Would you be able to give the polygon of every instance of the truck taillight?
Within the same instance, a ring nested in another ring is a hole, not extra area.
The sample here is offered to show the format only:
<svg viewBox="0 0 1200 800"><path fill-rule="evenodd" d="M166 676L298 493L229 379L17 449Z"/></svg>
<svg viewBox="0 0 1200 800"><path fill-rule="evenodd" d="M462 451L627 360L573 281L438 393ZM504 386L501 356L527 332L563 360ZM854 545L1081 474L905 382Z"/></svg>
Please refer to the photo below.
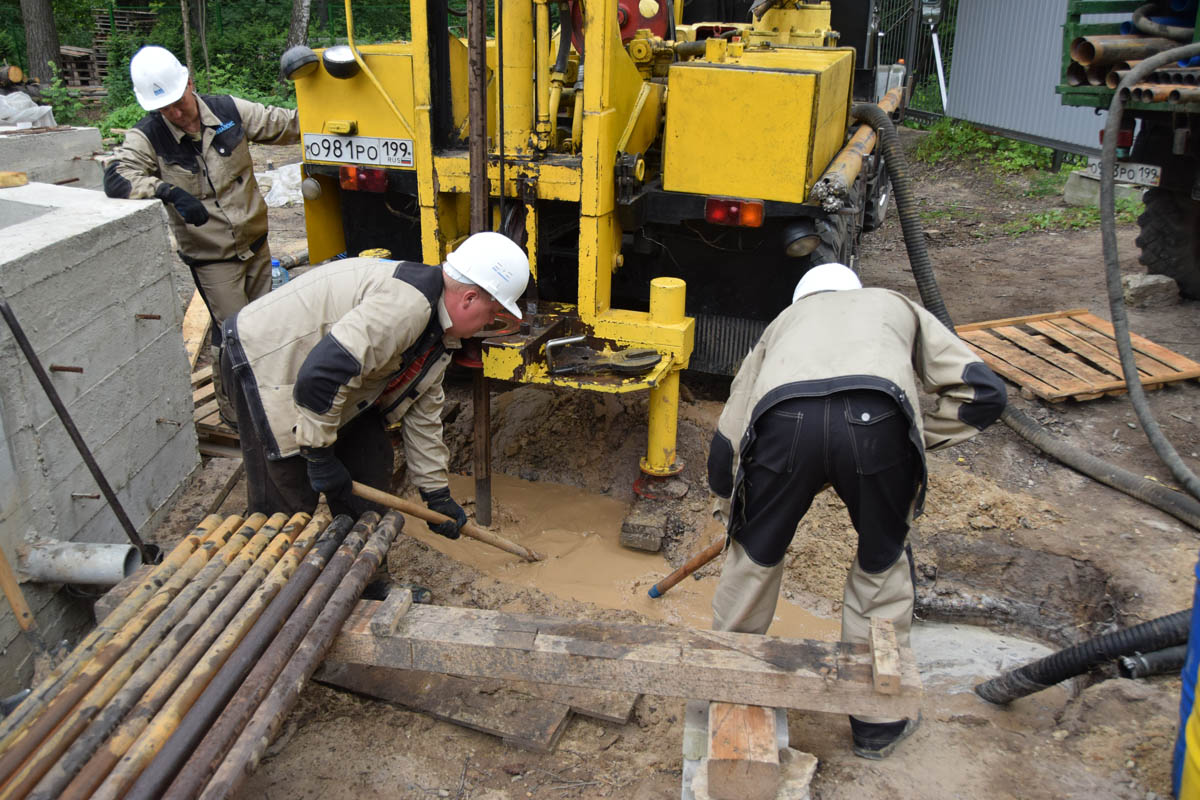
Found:
<svg viewBox="0 0 1200 800"><path fill-rule="evenodd" d="M376 192L381 193L387 191L387 174L385 170L350 166L341 166L339 170L339 185L343 190Z"/></svg>
<svg viewBox="0 0 1200 800"><path fill-rule="evenodd" d="M705 212L705 220L712 224L732 226L751 227L759 227L763 224L764 211L763 202L710 197L706 199Z"/></svg>
<svg viewBox="0 0 1200 800"><path fill-rule="evenodd" d="M1118 131L1117 148L1131 148L1133 144L1133 129L1122 128ZM1100 128L1099 137L1101 146L1103 147L1105 130Z"/></svg>

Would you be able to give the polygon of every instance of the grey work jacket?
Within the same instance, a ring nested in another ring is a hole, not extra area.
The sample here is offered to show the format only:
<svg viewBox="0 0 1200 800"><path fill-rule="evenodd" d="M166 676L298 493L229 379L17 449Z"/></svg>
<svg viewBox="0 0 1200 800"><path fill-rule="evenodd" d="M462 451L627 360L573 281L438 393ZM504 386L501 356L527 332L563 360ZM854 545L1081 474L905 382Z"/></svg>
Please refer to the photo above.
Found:
<svg viewBox="0 0 1200 800"><path fill-rule="evenodd" d="M267 233L267 208L255 178L248 142L277 145L292 144L299 140L298 114L295 110L271 107L225 95L196 95L202 129L198 143L156 111L150 113L127 132L124 144L116 149L105 167L104 188L109 197L152 198L163 182L179 187L201 200L209 214L209 220L199 227L186 224L170 203L165 206L182 258L193 267L208 262L248 260L264 241Z"/></svg>
<svg viewBox="0 0 1200 800"><path fill-rule="evenodd" d="M845 390L870 389L890 394L910 420L910 437L924 464L924 451L952 445L968 439L996 420L1006 404L1006 390L1001 380L952 332L930 313L897 292L874 288L812 294L793 303L770 324L737 373L711 445L709 463L709 485L720 498L739 497L743 477L741 462L754 443L756 420L778 402L789 398L823 396ZM916 396L918 379L923 390L937 396L936 402L922 418ZM921 513L925 491L924 466L914 515Z"/></svg>
<svg viewBox="0 0 1200 800"><path fill-rule="evenodd" d="M443 333L450 323L442 298L443 282L441 269L418 263L359 257L319 266L247 305L224 324L225 343L232 366L249 404L253 422L272 461L297 454L300 447L329 447L336 441L338 430L377 402L389 427L400 423L411 478L418 489L436 489L447 485L449 452L442 438L443 374L460 341Z"/></svg>

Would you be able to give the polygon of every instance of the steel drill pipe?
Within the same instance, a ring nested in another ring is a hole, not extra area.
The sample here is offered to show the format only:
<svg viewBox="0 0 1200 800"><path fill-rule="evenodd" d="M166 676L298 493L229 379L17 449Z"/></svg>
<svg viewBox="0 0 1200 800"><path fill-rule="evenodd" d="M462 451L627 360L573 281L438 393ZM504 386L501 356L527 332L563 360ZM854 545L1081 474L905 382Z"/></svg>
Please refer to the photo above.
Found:
<svg viewBox="0 0 1200 800"><path fill-rule="evenodd" d="M217 527L123 627L104 644L23 727L15 732L0 756L0 786L9 780L40 743L51 733L76 705L153 622L190 580L199 572L211 555L224 545L226 538L243 520L239 517L229 517Z"/></svg>
<svg viewBox="0 0 1200 800"><path fill-rule="evenodd" d="M823 208L826 202L837 202L839 208L844 201L850 189L854 184L862 168L863 159L876 148L877 134L871 126L863 124L857 127L845 146L836 156L829 167L815 185L813 192L822 202ZM877 106L889 114L894 113L899 106L903 91L899 86L884 94Z"/></svg>
<svg viewBox="0 0 1200 800"><path fill-rule="evenodd" d="M0 726L0 752L5 751L19 729L52 697L76 675L81 667L126 624L187 560L199 545L220 526L222 519L215 515L209 515L175 546L167 557L149 573L147 577L75 647L66 659L56 667L26 699L5 718Z"/></svg>
<svg viewBox="0 0 1200 800"><path fill-rule="evenodd" d="M171 674L164 674L128 716L117 731L85 766L63 793L61 800L80 800L89 796L95 800L115 800L129 786L176 728L184 715L263 611L288 580L330 522L329 514L321 513L308 522L305 514L297 514L246 576L257 583L254 593L244 604L234 604L230 597L197 634L180 657L181 663L192 662L176 682ZM278 546L295 536L285 553L276 555ZM232 619L225 623L225 604L234 605ZM193 651L203 653L193 662L189 654ZM301 526L303 530L297 536L292 528ZM219 635L215 642L211 642L210 635ZM262 578L264 569L271 570Z"/></svg>
<svg viewBox="0 0 1200 800"><path fill-rule="evenodd" d="M266 520L265 514L254 514L245 522L199 570L111 667L104 672L80 701L36 748L24 763L0 790L0 800L13 800L27 795L101 710L127 682L137 669L167 637L171 630L186 617L191 608L209 588Z"/></svg>
<svg viewBox="0 0 1200 800"><path fill-rule="evenodd" d="M1087 67L1073 60L1068 66L1066 72L1066 83L1070 86L1082 86L1089 85L1089 71Z"/></svg>
<svg viewBox="0 0 1200 800"><path fill-rule="evenodd" d="M278 676L307 634L379 522L379 514L367 511L360 518L342 545L255 665L236 693L228 702L161 798L194 798L203 788L232 744L245 727ZM136 783L134 789L126 796L126 800L138 800Z"/></svg>
<svg viewBox="0 0 1200 800"><path fill-rule="evenodd" d="M1172 103L1193 103L1200 102L1200 87L1194 86L1171 86L1168 96L1168 101Z"/></svg>
<svg viewBox="0 0 1200 800"><path fill-rule="evenodd" d="M1073 59L1086 67L1095 64L1106 64L1133 59L1143 59L1176 47L1177 43L1169 39L1134 35L1099 35L1076 38L1071 44L1070 54Z"/></svg>
<svg viewBox="0 0 1200 800"><path fill-rule="evenodd" d="M1085 76L1085 84L1073 84L1076 85L1084 85L1101 86L1105 85L1107 75L1113 67L1107 64L1093 64L1084 68ZM1071 73L1068 69L1068 77Z"/></svg>
<svg viewBox="0 0 1200 800"><path fill-rule="evenodd" d="M229 797L238 790L248 775L254 770L316 668L320 664L375 571L383 561L392 543L404 525L404 517L398 511L389 511L383 518L324 608L254 714L253 718L230 749L200 796L200 800L216 800Z"/></svg>
<svg viewBox="0 0 1200 800"><path fill-rule="evenodd" d="M55 800L108 737L127 712L140 702L148 689L164 674L177 676L175 682L191 665L176 665L176 658L191 642L218 608L229 605L226 601L235 599L239 606L256 586L244 580L265 549L278 535L286 542L279 552L291 543L279 533L289 519L283 514L276 514L266 521L241 548L230 563L189 609L183 620L176 625L97 714L29 794L27 800ZM195 652L197 658L207 642Z"/></svg>
<svg viewBox="0 0 1200 800"><path fill-rule="evenodd" d="M125 793L124 797L157 798L178 771L246 677L322 571L323 567L346 538L354 520L343 514L332 522L294 573L245 635L182 718L171 734Z"/></svg>

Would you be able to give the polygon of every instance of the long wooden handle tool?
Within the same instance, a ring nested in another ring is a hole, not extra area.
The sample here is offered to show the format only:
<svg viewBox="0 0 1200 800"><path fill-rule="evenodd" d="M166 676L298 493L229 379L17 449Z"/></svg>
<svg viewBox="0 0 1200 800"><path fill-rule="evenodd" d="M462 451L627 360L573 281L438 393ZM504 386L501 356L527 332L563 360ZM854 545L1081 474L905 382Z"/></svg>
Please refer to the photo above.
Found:
<svg viewBox="0 0 1200 800"><path fill-rule="evenodd" d="M651 587L648 593L651 598L659 598L680 581L712 560L724 550L726 536L722 536L716 541L695 555L685 563L665 578Z"/></svg>
<svg viewBox="0 0 1200 800"><path fill-rule="evenodd" d="M355 481L352 485L352 491L355 496L391 508L433 524L449 521L448 517L415 503ZM469 521L461 528L461 533L469 537L493 546L531 562L544 560L544 556L507 539L484 529Z"/></svg>

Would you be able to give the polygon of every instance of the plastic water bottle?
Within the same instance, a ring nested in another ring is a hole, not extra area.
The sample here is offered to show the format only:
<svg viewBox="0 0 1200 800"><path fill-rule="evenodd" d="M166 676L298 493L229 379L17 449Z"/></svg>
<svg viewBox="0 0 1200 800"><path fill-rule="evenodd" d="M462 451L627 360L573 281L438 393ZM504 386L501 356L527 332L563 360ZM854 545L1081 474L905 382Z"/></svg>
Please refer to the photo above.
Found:
<svg viewBox="0 0 1200 800"><path fill-rule="evenodd" d="M290 280L290 275L288 271L282 267L279 259L272 258L271 263L271 286L272 290L277 289Z"/></svg>

